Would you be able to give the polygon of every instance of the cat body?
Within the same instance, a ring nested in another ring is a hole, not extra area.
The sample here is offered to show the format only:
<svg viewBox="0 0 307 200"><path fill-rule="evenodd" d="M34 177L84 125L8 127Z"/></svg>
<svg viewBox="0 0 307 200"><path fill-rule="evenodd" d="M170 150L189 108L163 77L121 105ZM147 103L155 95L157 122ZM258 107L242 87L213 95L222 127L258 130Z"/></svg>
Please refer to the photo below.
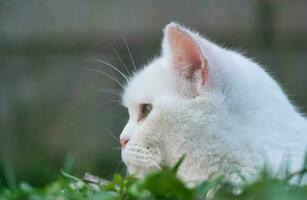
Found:
<svg viewBox="0 0 307 200"><path fill-rule="evenodd" d="M298 113L278 84L258 64L238 53L221 47L211 42L197 33L175 23L171 23L165 27L161 54L133 76L126 86L122 97L123 105L127 107L129 112L129 120L120 136L122 143L122 157L130 173L141 176L150 171L159 169L164 166L173 166L185 154L185 158L178 172L179 176L187 182L205 180L216 174L239 168L242 174L250 175L265 164L271 166L276 172L287 157L291 162L290 170L295 171L302 167L304 157L307 146L307 120ZM145 110L150 104L150 110Z"/></svg>

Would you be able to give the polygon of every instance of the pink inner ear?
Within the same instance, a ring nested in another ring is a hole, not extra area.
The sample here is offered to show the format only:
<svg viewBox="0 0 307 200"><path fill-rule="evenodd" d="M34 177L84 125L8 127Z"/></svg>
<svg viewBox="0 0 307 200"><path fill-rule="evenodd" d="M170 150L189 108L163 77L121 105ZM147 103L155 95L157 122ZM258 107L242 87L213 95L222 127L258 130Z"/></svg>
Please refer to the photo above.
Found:
<svg viewBox="0 0 307 200"><path fill-rule="evenodd" d="M200 70L202 79L202 84L204 84L206 79L207 69L207 63L201 52L201 51L196 42L189 34L180 29L180 27L172 26L167 28L167 32L166 32L171 51L171 56L172 62L177 71L185 75L187 79L192 79L195 73L195 71Z"/></svg>

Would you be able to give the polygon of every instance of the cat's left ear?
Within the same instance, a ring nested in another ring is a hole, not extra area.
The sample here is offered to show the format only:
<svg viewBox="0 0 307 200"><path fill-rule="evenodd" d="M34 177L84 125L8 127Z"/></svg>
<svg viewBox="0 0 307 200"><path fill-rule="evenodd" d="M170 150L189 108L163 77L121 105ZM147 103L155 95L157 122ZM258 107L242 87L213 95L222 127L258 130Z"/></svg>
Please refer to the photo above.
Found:
<svg viewBox="0 0 307 200"><path fill-rule="evenodd" d="M199 45L191 32L187 30L179 25L174 23L170 23L172 24L167 25L164 31L163 48L162 46L163 55L167 57L171 66L185 78L189 80L194 80L196 76L200 77L202 86L207 82L208 62L203 54ZM195 74L199 72L200 76Z"/></svg>

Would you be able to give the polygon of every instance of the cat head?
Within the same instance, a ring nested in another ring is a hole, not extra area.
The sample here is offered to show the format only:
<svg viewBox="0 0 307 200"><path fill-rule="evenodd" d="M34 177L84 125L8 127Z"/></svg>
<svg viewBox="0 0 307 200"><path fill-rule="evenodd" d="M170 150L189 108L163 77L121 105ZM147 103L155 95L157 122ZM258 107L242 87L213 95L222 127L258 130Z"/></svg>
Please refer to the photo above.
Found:
<svg viewBox="0 0 307 200"><path fill-rule="evenodd" d="M126 86L122 98L122 103L129 111L129 119L120 136L122 147L122 158L127 166L130 173L140 176L149 171L159 169L163 166L173 166L181 156L186 155L183 166L202 164L204 156L214 146L205 144L217 144L216 139L217 135L222 134L228 123L232 123L233 119L227 118L234 108L240 114L240 110L244 110L244 99L240 99L243 93L247 99L259 100L252 95L260 96L256 90L253 94L249 91L262 76L266 77L257 85L259 86L268 79L264 72L256 64L237 53L220 47L197 33L175 23L171 23L165 27L161 54L133 76ZM181 174L186 179L190 178L189 171Z"/></svg>

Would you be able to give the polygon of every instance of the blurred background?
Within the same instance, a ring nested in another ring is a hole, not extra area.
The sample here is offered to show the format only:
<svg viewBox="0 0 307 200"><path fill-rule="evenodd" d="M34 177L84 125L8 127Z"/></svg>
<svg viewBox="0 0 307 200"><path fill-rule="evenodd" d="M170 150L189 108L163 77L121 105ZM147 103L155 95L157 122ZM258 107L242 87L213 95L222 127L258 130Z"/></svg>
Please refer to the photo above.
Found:
<svg viewBox="0 0 307 200"><path fill-rule="evenodd" d="M186 1L182 0L172 1L165 0L149 1L135 0L131 1L75 0L55 0L49 1L29 0L25 1L11 0L0 0L0 183L13 186L20 181L26 181L38 187L58 178L61 168L79 177L87 172L107 178L114 172L124 173L124 166L121 162L119 145L114 136L118 137L128 117L126 110L119 105L119 96L116 90L122 89L117 83L102 73L107 73L123 81L120 75L96 59L104 60L124 71L121 58L131 72L133 65L122 35L125 35L137 67L141 67L146 61L159 53L162 29L169 22L175 20L201 32L214 41L239 50L245 50L246 54L262 64L282 85L291 99L303 112L307 112L307 5L305 0L200 0Z"/></svg>

